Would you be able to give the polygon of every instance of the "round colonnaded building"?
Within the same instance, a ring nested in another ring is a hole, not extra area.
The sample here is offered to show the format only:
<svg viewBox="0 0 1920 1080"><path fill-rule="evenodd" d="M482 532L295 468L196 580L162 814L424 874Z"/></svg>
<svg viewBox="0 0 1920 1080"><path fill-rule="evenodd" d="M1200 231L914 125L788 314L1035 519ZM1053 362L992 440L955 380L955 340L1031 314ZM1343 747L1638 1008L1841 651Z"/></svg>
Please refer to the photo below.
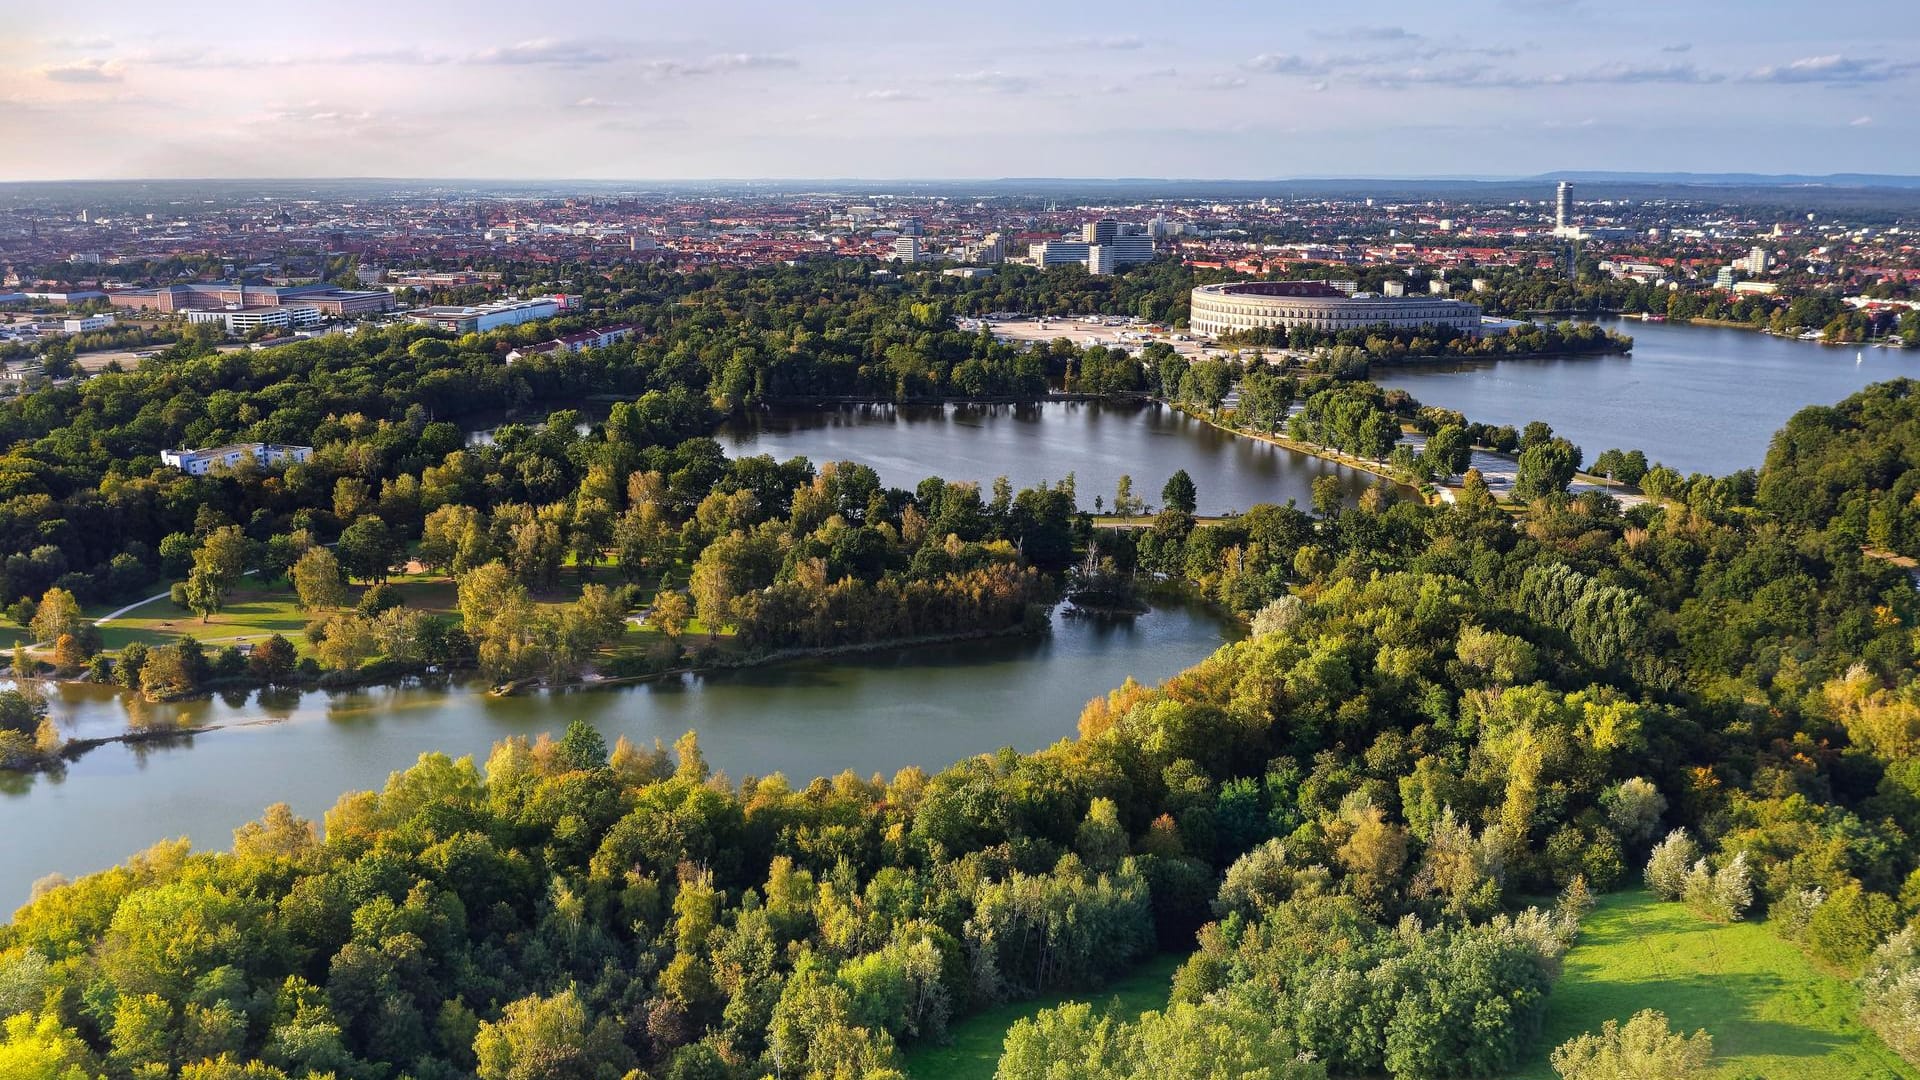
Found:
<svg viewBox="0 0 1920 1080"><path fill-rule="evenodd" d="M1480 333L1481 307L1472 303L1436 297L1391 297L1360 293L1351 296L1322 281L1247 281L1198 286L1192 290L1189 323L1194 333L1210 336L1261 328L1290 329L1302 326L1329 332L1363 329L1383 325L1400 330L1439 325L1472 335Z"/></svg>

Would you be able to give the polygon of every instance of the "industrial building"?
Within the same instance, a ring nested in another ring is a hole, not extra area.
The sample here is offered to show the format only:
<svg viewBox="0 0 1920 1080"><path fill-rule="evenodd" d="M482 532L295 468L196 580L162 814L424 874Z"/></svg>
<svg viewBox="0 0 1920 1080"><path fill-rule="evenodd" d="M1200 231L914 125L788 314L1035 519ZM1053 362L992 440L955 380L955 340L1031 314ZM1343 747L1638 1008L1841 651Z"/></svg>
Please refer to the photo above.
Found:
<svg viewBox="0 0 1920 1080"><path fill-rule="evenodd" d="M1333 332L1383 326L1400 329L1440 326L1475 335L1481 330L1481 309L1477 304L1433 297L1386 297L1363 293L1347 295L1325 281L1250 281L1199 286L1191 294L1190 326L1195 333L1212 336L1251 329L1289 329L1303 327Z"/></svg>

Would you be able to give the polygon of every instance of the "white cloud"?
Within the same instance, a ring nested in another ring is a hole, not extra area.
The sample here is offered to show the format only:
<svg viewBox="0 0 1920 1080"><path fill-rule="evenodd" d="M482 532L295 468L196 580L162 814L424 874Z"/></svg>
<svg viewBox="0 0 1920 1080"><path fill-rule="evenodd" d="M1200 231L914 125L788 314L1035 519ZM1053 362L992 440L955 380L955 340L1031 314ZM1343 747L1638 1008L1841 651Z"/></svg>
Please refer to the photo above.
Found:
<svg viewBox="0 0 1920 1080"><path fill-rule="evenodd" d="M44 66L37 70L43 78L57 82L83 84L117 83L123 80L122 66L118 61L91 58L73 62Z"/></svg>
<svg viewBox="0 0 1920 1080"><path fill-rule="evenodd" d="M860 96L865 100L880 102L907 102L924 100L919 96L896 88L871 90Z"/></svg>
<svg viewBox="0 0 1920 1080"><path fill-rule="evenodd" d="M1870 126L1873 122L1873 118L1868 115L1863 115L1849 121L1849 126L1859 127Z"/></svg>
<svg viewBox="0 0 1920 1080"><path fill-rule="evenodd" d="M1745 77L1752 82L1783 83L1858 83L1883 82L1902 77L1920 68L1920 63L1909 61L1896 62L1829 54L1798 59L1782 65L1767 66L1753 70Z"/></svg>
<svg viewBox="0 0 1920 1080"><path fill-rule="evenodd" d="M1011 94L1025 93L1032 88L1032 80L1028 77L997 70L981 70L952 76L951 81L970 86L989 92Z"/></svg>
<svg viewBox="0 0 1920 1080"><path fill-rule="evenodd" d="M650 61L643 65L644 72L651 78L697 77L732 71L793 68L798 66L798 62L790 57L776 55L734 53L718 55L696 60L666 59Z"/></svg>
<svg viewBox="0 0 1920 1080"><path fill-rule="evenodd" d="M619 58L618 54L602 46L587 42L542 38L486 49L473 54L469 59L473 62L483 64L581 66L610 63Z"/></svg>

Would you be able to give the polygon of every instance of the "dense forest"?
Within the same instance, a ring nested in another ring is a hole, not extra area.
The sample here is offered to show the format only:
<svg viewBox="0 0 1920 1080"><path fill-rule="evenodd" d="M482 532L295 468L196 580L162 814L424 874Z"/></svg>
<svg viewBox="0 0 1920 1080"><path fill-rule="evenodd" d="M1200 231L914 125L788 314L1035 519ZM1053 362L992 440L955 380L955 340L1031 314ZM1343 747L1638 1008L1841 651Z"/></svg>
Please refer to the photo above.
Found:
<svg viewBox="0 0 1920 1080"><path fill-rule="evenodd" d="M689 738L675 752L604 743L582 724L558 742L503 742L484 765L429 756L378 792L345 795L318 830L278 809L239 832L232 853L195 855L165 844L108 873L46 885L0 934L0 1011L14 1013L0 1054L53 1076L613 1076L888 1076L902 1042L938 1038L947 1021L985 1005L1053 989L1092 989L1154 947L1194 948L1169 1009L1118 1031L1068 1009L1016 1030L1003 1071L1019 1077L1108 1053L1113 1075L1209 1073L1207 1061L1153 1049L1206 1044L1287 1075L1491 1076L1528 1047L1587 895L1642 878L1721 920L1760 915L1828 964L1865 970L1869 1010L1896 1040L1912 1016L1912 937L1895 934L1920 908L1913 633L1920 611L1907 576L1836 531L1710 500L1620 509L1607 497L1543 496L1518 526L1484 497L1445 507L1375 501L1317 516L1271 507L1216 527L1171 510L1107 558L1171 568L1252 615L1253 635L1156 689L1131 684L1088 706L1079 737L1034 755L988 754L939 773L789 782L712 774ZM1520 898L1557 893L1551 910L1523 910Z"/></svg>

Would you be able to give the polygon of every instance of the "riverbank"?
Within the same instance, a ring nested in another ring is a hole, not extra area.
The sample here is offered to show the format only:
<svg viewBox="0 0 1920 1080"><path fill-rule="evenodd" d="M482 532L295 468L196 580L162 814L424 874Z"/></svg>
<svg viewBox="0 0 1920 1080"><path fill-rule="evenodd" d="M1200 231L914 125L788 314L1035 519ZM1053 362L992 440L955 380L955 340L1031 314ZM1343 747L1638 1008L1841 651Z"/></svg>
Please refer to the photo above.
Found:
<svg viewBox="0 0 1920 1080"><path fill-rule="evenodd" d="M897 638L832 646L783 649L731 657L723 654L708 661L632 675L605 676L593 667L562 683L538 676L489 687L470 677L470 670L417 666L410 669L328 674L344 676L282 684L248 679L230 679L211 684L196 694L153 702L132 690L79 678L41 677L32 682L102 689L138 697L143 705L177 705L208 700L224 692L283 691L299 694L314 692L333 694L376 688L402 688L433 676L445 676L446 684L469 688L475 697L506 698L532 691L606 690L684 678L776 667L783 664L859 656L1009 638L1045 636L1051 630L1051 613L1056 604L1044 607L1043 614L1007 627ZM0 773L29 774L55 769L103 746L167 740L224 730L237 725L207 724L190 726L140 728L109 735L67 739L57 751L39 756L22 767L0 768Z"/></svg>
<svg viewBox="0 0 1920 1080"><path fill-rule="evenodd" d="M1376 462L1354 456L1333 448L1298 440L1282 435L1245 429L1193 411L1178 404L1162 401L1171 409L1228 434L1253 439L1371 475L1388 482L1426 501L1431 501L1432 497L1426 490L1409 484L1392 473L1388 464L1384 461Z"/></svg>

